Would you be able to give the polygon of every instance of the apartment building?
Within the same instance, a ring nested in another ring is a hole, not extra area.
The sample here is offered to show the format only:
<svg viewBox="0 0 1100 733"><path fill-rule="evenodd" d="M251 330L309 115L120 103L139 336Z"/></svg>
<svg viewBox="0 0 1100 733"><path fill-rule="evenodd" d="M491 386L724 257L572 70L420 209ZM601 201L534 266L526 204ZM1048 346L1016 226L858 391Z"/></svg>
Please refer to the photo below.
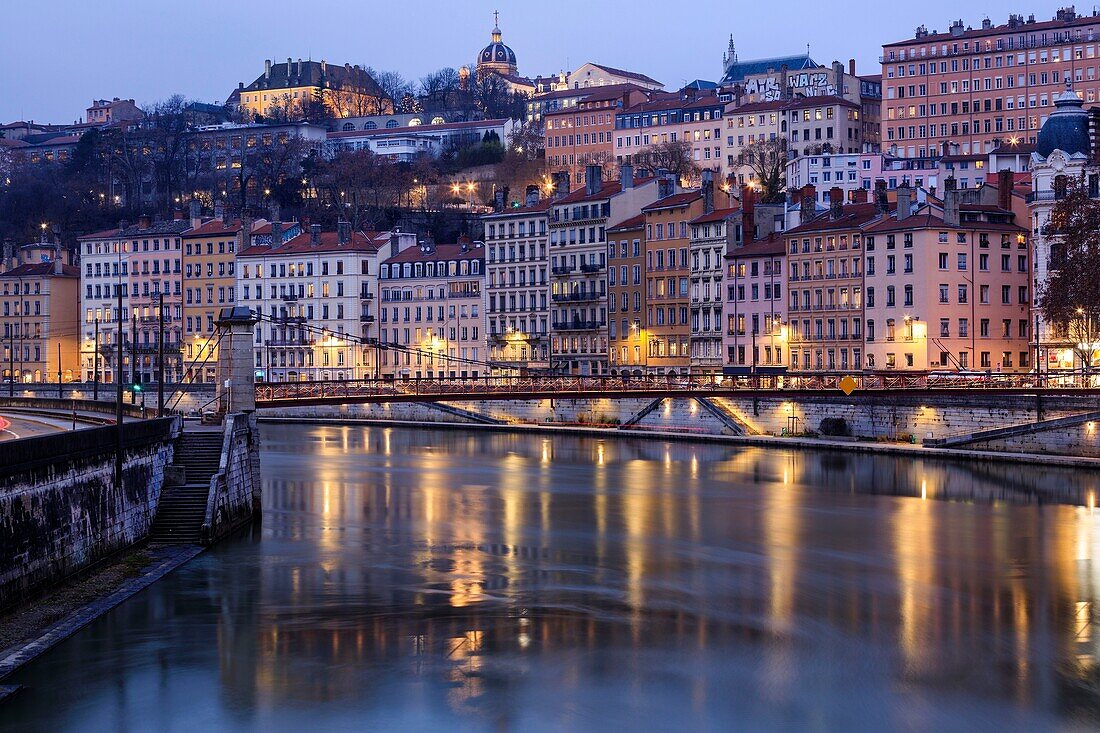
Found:
<svg viewBox="0 0 1100 733"><path fill-rule="evenodd" d="M1002 141L1033 143L1044 120L1053 112L1055 98L1070 79L1087 105L1095 105L1100 88L1100 15L1078 15L1072 6L1058 10L1052 20L1038 21L1033 16L1010 15L1006 24L994 25L988 18L978 27L965 26L960 19L951 23L946 33L919 27L913 37L884 45L881 59L883 92L882 146L904 157L923 157L950 141L959 145L963 154L988 153Z"/></svg>
<svg viewBox="0 0 1100 733"><path fill-rule="evenodd" d="M1011 172L1007 172L1007 185L964 194L953 187L951 178L941 200L916 201L909 186L898 188L896 210L862 227L865 257L865 369L890 371L969 370L1024 373L1031 369L1030 263L1026 229L1016 224L1012 208Z"/></svg>
<svg viewBox="0 0 1100 733"><path fill-rule="evenodd" d="M615 115L617 111L635 106L650 98L646 90L636 84L617 84L593 89L577 100L575 105L547 112L544 116L546 164L550 170L568 170L572 184L583 184L585 167L590 164L600 164L608 180L613 180L619 175L615 163L614 143Z"/></svg>
<svg viewBox="0 0 1100 733"><path fill-rule="evenodd" d="M691 356L690 284L692 275L690 255L691 243L689 222L706 212L706 204L702 190L675 193L672 180L658 179L660 198L642 209L645 219L645 261L647 338L648 342L647 371L660 374L671 373L687 374L690 370ZM710 207L713 211L713 179L707 176Z"/></svg>
<svg viewBox="0 0 1100 733"><path fill-rule="evenodd" d="M640 376L645 371L647 354L645 279L645 214L637 214L607 229L608 249L608 311L609 323L616 323L614 329L609 327L609 351L610 373Z"/></svg>
<svg viewBox="0 0 1100 733"><path fill-rule="evenodd" d="M529 191L522 207L512 209L504 208L506 195L500 196L498 211L483 218L485 233L486 300L485 325L489 358L502 372L515 374L528 369L549 369L549 346L550 332L548 226L550 199L541 199L537 185Z"/></svg>
<svg viewBox="0 0 1100 733"><path fill-rule="evenodd" d="M780 113L780 133L788 139L788 157L827 153L863 153L861 114L860 104L836 96L798 98L788 101Z"/></svg>
<svg viewBox="0 0 1100 733"><path fill-rule="evenodd" d="M725 333L721 343L724 353L720 373L734 375L772 373L784 367L787 336L784 267L785 241L780 233L771 232L762 239L751 239L731 248L725 259L725 287L727 294L724 313L726 324Z"/></svg>
<svg viewBox="0 0 1100 733"><path fill-rule="evenodd" d="M195 201L191 210L192 228L182 235L183 246L183 339L184 379L191 383L215 383L218 354L217 328L215 322L222 308L232 307L236 302L236 253L251 243L251 233L266 225L265 220L231 219L227 216L201 219Z"/></svg>
<svg viewBox="0 0 1100 733"><path fill-rule="evenodd" d="M140 218L136 227L124 231L119 235L130 240L130 293L132 353L134 360L135 382L147 383L157 381L160 370L160 332L163 324L164 379L168 382L179 382L183 372L182 345L182 307L182 234L191 229L191 222L178 211L174 220L157 222L145 217Z"/></svg>
<svg viewBox="0 0 1100 733"><path fill-rule="evenodd" d="M620 168L620 182L605 182L599 165L587 166L585 186L552 201L548 226L550 236L551 296L571 296L571 300L552 302L551 310L551 370L579 374L608 374L608 354L607 248L606 231L609 222L620 222L640 213L642 207L657 199L657 180L652 178L635 180L631 164L622 164ZM556 192L568 189L563 175L557 174Z"/></svg>
<svg viewBox="0 0 1100 733"><path fill-rule="evenodd" d="M281 223L274 222L275 231L262 237L255 231L253 241L237 252L237 302L261 314L254 342L254 363L257 381L341 380L375 377L378 373L377 323L378 261L389 253L395 233L352 231L349 222L339 222L336 231L323 231L321 225L311 225L309 230L286 240L279 230Z"/></svg>
<svg viewBox="0 0 1100 733"><path fill-rule="evenodd" d="M722 154L725 105L715 90L688 87L677 93L655 95L648 101L620 111L615 115L615 161L653 168L660 167L660 159L650 160L649 147L666 143L685 142L690 144L692 161L700 168L714 171L719 181L725 179L725 159Z"/></svg>
<svg viewBox="0 0 1100 733"><path fill-rule="evenodd" d="M733 177L735 183L739 186L753 182L757 176L746 159L746 149L759 142L778 139L781 135L780 116L786 105L783 100L744 103L739 106L729 105L725 114L725 136L723 152L726 158L726 169Z"/></svg>
<svg viewBox="0 0 1100 733"><path fill-rule="evenodd" d="M382 262L379 278L380 302L380 342L392 346L381 351L380 368L382 375L404 379L426 377L477 378L488 373L487 351L484 327L485 245L464 236L455 244L436 244L427 238L414 246L400 247Z"/></svg>
<svg viewBox="0 0 1100 733"><path fill-rule="evenodd" d="M26 245L13 252L5 252L4 260L0 262L0 350L3 360L0 370L6 380L23 383L66 382L79 381L82 377L79 359L79 341L80 275L78 269L70 264L59 243L48 243L44 236L40 243Z"/></svg>
<svg viewBox="0 0 1100 733"><path fill-rule="evenodd" d="M149 216L141 216L136 223L121 222L118 228L95 233L78 238L81 255L81 369L87 380L95 377L97 347L100 353L99 371L103 382L116 378L117 360L113 346L120 336L117 290L121 285L123 295L121 337L125 345L124 364L128 381L146 383L156 381L159 371L159 345L162 311L164 326L164 373L166 382L178 382L182 375L182 236L193 224L178 211L173 220L155 221ZM99 324L99 345L95 344L97 320Z"/></svg>
<svg viewBox="0 0 1100 733"><path fill-rule="evenodd" d="M863 323L863 226L885 215L888 206L885 189L881 184L876 185L874 203L867 203L860 191L855 203L845 205L843 192L837 186L830 190L830 205L825 213L816 211L816 190L810 185L797 192L801 224L783 233L787 248L788 366L795 371L861 370L864 364Z"/></svg>
<svg viewBox="0 0 1100 733"><path fill-rule="evenodd" d="M690 221L690 370L692 374L718 375L722 373L723 361L723 308L724 300L723 287L727 248L740 237L743 214L741 206L716 208L707 201L705 189L703 213ZM709 182L704 179L704 188Z"/></svg>

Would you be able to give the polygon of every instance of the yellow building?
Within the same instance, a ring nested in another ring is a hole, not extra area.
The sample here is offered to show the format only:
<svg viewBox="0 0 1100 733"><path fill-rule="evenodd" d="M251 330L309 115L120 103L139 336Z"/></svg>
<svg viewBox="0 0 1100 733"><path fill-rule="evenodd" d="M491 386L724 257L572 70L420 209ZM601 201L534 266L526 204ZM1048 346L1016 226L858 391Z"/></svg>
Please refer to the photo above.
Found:
<svg viewBox="0 0 1100 733"><path fill-rule="evenodd" d="M22 383L57 382L59 373L62 381L71 382L79 374L78 343L79 290L80 276L77 268L64 262L60 250L52 245L42 246L23 247L20 256L0 264L0 334L3 340L0 350L3 361L0 371L6 382L9 378Z"/></svg>
<svg viewBox="0 0 1100 733"><path fill-rule="evenodd" d="M217 360L217 345L215 321L222 308L231 307L236 303L236 278L235 265L236 253L244 245L244 227L239 219L214 218L203 221L195 221L192 229L183 234L183 337L184 381L192 383L214 383ZM267 222L247 222L252 232Z"/></svg>
<svg viewBox="0 0 1100 733"><path fill-rule="evenodd" d="M226 103L240 111L267 117L291 119L302 116L312 102L321 102L334 117L352 117L393 113L393 103L366 70L356 65L332 65L324 61L293 61L288 58L285 64L273 64L271 60L265 60L265 72L246 87L242 81Z"/></svg>

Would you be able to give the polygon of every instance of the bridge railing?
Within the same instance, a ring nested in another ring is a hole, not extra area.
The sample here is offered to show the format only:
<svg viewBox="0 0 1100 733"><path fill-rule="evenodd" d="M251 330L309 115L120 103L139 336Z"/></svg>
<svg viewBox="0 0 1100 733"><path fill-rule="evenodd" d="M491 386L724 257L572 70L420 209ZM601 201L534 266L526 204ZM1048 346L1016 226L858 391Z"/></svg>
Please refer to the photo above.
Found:
<svg viewBox="0 0 1100 733"><path fill-rule="evenodd" d="M451 396L515 394L532 394L568 397L572 394L686 393L727 392L734 391L827 392L840 390L845 379L850 378L856 391L937 390L1054 390L1096 388L1095 378L1080 375L990 374L915 374L873 373L853 375L838 373L714 376L644 375L639 376L541 375L521 376L441 377L279 382L256 384L256 400L262 403L314 400L337 401L344 399L411 397L437 398Z"/></svg>

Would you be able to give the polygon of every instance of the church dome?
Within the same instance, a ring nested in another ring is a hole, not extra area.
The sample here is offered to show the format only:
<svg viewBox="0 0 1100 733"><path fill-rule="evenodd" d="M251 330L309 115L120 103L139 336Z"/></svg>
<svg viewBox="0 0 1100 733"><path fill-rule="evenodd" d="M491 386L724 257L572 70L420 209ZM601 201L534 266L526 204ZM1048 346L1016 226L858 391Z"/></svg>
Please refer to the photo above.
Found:
<svg viewBox="0 0 1100 733"><path fill-rule="evenodd" d="M516 55L510 47L503 43L499 22L498 14L494 12L494 27L491 34L491 42L479 53L477 66L479 70L488 69L499 72L516 74L517 66Z"/></svg>
<svg viewBox="0 0 1100 733"><path fill-rule="evenodd" d="M1054 100L1056 109L1048 118L1039 131L1036 144L1036 153L1044 158L1048 157L1055 149L1060 150L1071 156L1079 154L1088 156L1090 152L1089 116L1083 107L1082 101L1067 82L1067 90Z"/></svg>
<svg viewBox="0 0 1100 733"><path fill-rule="evenodd" d="M484 48L481 52L479 59L480 64L498 63L510 65L516 65L516 58L515 54L511 48L501 42L493 42Z"/></svg>

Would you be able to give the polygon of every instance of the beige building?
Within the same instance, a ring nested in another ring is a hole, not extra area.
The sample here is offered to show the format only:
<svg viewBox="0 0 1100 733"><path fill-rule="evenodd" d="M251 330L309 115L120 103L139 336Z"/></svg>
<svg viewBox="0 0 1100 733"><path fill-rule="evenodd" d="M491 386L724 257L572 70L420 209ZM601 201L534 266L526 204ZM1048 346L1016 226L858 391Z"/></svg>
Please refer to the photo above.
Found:
<svg viewBox="0 0 1100 733"><path fill-rule="evenodd" d="M400 247L380 266L379 287L380 342L395 347L382 350L379 361L381 374L401 379L442 377L459 378L477 378L488 374L487 352L484 325L485 246L462 235L457 243L437 245L428 239L408 248Z"/></svg>
<svg viewBox="0 0 1100 733"><path fill-rule="evenodd" d="M1011 189L996 203L963 200L962 192L949 188L941 201L916 202L909 187L900 187L895 211L863 227L865 262L865 353L867 370L907 371L972 370L1003 372L1028 372L1032 366L1028 230L1016 224L1011 208Z"/></svg>
<svg viewBox="0 0 1100 733"><path fill-rule="evenodd" d="M0 333L3 339L1 351L3 361L0 370L5 379L23 383L65 382L78 381L81 377L79 362L79 341L80 275L77 268L67 263L60 245L42 243L23 247L0 263Z"/></svg>

